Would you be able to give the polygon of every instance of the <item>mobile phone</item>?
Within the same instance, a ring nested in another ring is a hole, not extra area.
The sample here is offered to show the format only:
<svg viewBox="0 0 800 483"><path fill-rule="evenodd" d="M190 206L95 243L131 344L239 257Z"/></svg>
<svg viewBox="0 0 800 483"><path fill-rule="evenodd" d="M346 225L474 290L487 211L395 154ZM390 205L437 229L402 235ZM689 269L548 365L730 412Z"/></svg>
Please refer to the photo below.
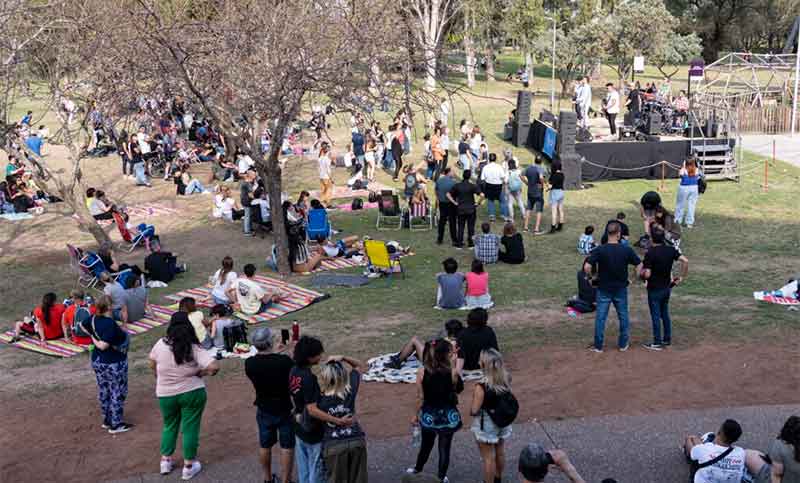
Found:
<svg viewBox="0 0 800 483"><path fill-rule="evenodd" d="M289 340L290 336L290 333L288 329L281 329L281 336L282 342L283 344L287 344Z"/></svg>

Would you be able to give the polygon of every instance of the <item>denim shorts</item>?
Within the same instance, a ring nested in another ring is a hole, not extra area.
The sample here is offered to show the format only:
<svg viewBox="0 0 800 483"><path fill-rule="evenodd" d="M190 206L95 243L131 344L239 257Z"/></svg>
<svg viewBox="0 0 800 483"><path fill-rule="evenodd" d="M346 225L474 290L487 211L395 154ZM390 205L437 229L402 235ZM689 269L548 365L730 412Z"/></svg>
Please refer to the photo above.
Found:
<svg viewBox="0 0 800 483"><path fill-rule="evenodd" d="M549 196L549 200L551 205L563 202L565 197L564 190L556 189L550 191Z"/></svg>
<svg viewBox="0 0 800 483"><path fill-rule="evenodd" d="M258 427L260 447L264 449L272 448L279 441L281 449L293 449L295 446L295 437L293 427L293 422L290 413L286 413L285 415L277 416L271 414L258 408L256 416Z"/></svg>
<svg viewBox="0 0 800 483"><path fill-rule="evenodd" d="M481 414L473 418L471 429L477 441L486 444L496 444L501 440L507 439L511 436L512 430L511 425L501 428L497 426L488 414L481 410ZM483 425L480 424L483 420Z"/></svg>

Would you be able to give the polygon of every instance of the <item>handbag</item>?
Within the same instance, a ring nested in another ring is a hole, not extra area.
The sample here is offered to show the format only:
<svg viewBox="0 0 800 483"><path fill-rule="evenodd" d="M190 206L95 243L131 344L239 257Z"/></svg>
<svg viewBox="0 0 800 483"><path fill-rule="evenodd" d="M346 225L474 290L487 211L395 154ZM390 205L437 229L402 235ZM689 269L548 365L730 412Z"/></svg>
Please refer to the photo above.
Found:
<svg viewBox="0 0 800 483"><path fill-rule="evenodd" d="M702 177L699 177L697 182L698 186L698 193L703 195L706 191L707 187L707 183L704 177L700 176Z"/></svg>
<svg viewBox="0 0 800 483"><path fill-rule="evenodd" d="M123 342L117 345L110 345L110 348L124 355L127 355L129 349L130 343L130 336L127 332L123 331L125 338ZM100 339L97 338L97 333L95 327L95 316L92 316L91 323L92 329L92 333L91 335L93 342Z"/></svg>

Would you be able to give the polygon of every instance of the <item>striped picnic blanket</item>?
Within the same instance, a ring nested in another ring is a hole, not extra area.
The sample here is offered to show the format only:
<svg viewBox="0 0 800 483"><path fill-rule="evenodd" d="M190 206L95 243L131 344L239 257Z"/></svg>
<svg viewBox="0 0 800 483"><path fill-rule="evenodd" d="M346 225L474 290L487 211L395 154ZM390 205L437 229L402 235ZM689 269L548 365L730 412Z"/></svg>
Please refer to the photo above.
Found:
<svg viewBox="0 0 800 483"><path fill-rule="evenodd" d="M347 186L334 186L331 198L334 199L348 198L363 197L368 197L371 190L378 192L385 190L389 190L393 188L378 182L372 182L368 184L368 189L354 190ZM318 198L320 194L319 190L310 191L311 198Z"/></svg>
<svg viewBox="0 0 800 483"><path fill-rule="evenodd" d="M366 257L355 257L349 258L337 257L335 258L323 259L320 264L313 272L320 272L354 267L365 266L366 264Z"/></svg>
<svg viewBox="0 0 800 483"><path fill-rule="evenodd" d="M255 276L254 280L267 289L279 290L284 296L279 303L273 303L266 312L254 315L237 312L235 316L252 324L268 321L302 309L312 304L325 299L328 295L285 282L271 277ZM170 300L179 301L186 296L195 298L198 306L209 308L214 304L210 299L211 289L210 285L186 290L165 297Z"/></svg>
<svg viewBox="0 0 800 483"><path fill-rule="evenodd" d="M18 348L50 356L66 358L80 354L88 350L88 346L79 345L70 340L64 339L48 340L43 344L36 338L22 334L21 340L11 345ZM148 305L154 315L147 315L144 319L134 322L127 323L126 331L133 336L138 335L165 324L169 322L169 317L172 313L168 308L155 305ZM0 334L0 341L9 344L14 334L13 329Z"/></svg>
<svg viewBox="0 0 800 483"><path fill-rule="evenodd" d="M798 283L796 280L790 282L780 289L773 291L762 291L754 292L753 295L755 300L774 304L792 306L800 305L800 300L795 296L798 292Z"/></svg>

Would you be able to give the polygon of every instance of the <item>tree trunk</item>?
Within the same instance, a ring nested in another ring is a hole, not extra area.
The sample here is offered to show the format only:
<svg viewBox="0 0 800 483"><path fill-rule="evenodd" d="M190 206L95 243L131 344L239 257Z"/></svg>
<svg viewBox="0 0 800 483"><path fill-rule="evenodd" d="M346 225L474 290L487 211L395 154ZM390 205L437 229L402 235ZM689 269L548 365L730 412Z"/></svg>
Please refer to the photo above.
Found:
<svg viewBox="0 0 800 483"><path fill-rule="evenodd" d="M494 51L493 47L491 43L485 48L486 66L485 72L486 74L486 80L489 82L495 82L495 72Z"/></svg>
<svg viewBox="0 0 800 483"><path fill-rule="evenodd" d="M465 23L464 42L467 82L467 86L472 89L475 85L475 50L471 34L470 18L469 13L465 13Z"/></svg>
<svg viewBox="0 0 800 483"><path fill-rule="evenodd" d="M289 247L288 234L285 227L282 205L282 171L279 161L280 150L284 132L290 121L292 113L285 113L278 121L273 131L275 135L266 160L260 152L260 148L256 148L259 153L257 158L256 167L259 174L265 181L270 203L270 210L273 229L273 237L277 250L277 259L278 271L282 274L291 273L291 267L289 263ZM260 124L258 122L255 137L260 135ZM253 142L253 146L260 146L260 143Z"/></svg>
<svg viewBox="0 0 800 483"><path fill-rule="evenodd" d="M434 91L436 84L436 69L437 65L436 50L432 40L428 38L428 42L423 48L424 62L426 74L425 77L425 89L430 92Z"/></svg>
<svg viewBox="0 0 800 483"><path fill-rule="evenodd" d="M527 73L529 81L532 86L533 83L532 60L532 56L530 52L526 52L525 57L525 72Z"/></svg>
<svg viewBox="0 0 800 483"><path fill-rule="evenodd" d="M111 244L110 238L106 232L91 215L83 199L83 194L77 189L77 196L73 193L65 193L59 192L59 194L73 211L80 229L92 235L98 245Z"/></svg>

